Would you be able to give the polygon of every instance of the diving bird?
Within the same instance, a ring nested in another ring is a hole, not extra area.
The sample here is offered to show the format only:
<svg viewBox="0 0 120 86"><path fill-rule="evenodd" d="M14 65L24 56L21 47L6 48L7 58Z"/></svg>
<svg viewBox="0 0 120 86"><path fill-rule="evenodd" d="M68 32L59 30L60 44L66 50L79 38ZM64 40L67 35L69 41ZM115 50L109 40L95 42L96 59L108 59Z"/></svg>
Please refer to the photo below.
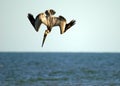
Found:
<svg viewBox="0 0 120 86"><path fill-rule="evenodd" d="M63 16L56 17L54 16L56 12L52 9L48 9L50 10L46 10L45 12L41 13L39 13L36 17L35 19L31 13L28 13L28 18L30 22L34 28L36 32L38 32L41 25L42 24L46 25L47 29L45 30L42 43L42 47L43 47L45 40L47 36L51 31L54 26L59 26L60 28L60 34L63 34L64 33L75 24L76 21L75 20L71 20L68 24L66 20Z"/></svg>

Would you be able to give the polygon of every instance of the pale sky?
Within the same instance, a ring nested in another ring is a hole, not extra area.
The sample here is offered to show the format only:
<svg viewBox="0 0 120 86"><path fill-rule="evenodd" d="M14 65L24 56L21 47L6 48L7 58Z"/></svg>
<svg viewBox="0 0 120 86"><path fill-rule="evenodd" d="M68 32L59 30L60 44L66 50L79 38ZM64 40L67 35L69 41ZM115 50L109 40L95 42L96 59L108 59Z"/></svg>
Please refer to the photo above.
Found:
<svg viewBox="0 0 120 86"><path fill-rule="evenodd" d="M25 52L23 51L29 52L27 51L36 52L34 51L41 52L120 52L120 0L1 0L0 3L0 11L1 9L0 18L0 52L8 51L6 52L15 51L20 51ZM51 32L46 39L43 49L41 46L44 32L46 28L46 26L45 25L41 25L39 32L35 32L34 28L32 26L27 18L27 13L31 13L35 16L39 13L43 12L48 9L54 9L56 12L55 16L59 16L60 15L64 16L67 20L67 22L71 21L72 19L76 19L76 23L72 28L62 35L61 36L59 27L54 27Z"/></svg>

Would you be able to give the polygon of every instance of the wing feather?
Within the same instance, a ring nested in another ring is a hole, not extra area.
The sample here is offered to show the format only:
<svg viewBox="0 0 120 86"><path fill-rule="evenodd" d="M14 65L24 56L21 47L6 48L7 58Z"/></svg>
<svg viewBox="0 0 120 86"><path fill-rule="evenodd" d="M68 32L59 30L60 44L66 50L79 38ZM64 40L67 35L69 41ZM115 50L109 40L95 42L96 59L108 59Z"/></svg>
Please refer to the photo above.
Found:
<svg viewBox="0 0 120 86"><path fill-rule="evenodd" d="M41 21L39 18L40 15L38 15L37 17L36 15L35 23L35 27L36 31L38 31L42 22Z"/></svg>

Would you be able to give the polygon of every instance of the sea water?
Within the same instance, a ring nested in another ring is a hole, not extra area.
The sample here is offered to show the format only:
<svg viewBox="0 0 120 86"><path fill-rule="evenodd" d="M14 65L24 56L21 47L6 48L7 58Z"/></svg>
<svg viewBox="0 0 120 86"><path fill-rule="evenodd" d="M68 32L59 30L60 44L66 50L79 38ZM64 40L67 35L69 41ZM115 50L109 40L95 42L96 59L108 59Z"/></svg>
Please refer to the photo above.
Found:
<svg viewBox="0 0 120 86"><path fill-rule="evenodd" d="M2 53L1 51L0 56L0 86L120 86L120 53Z"/></svg>

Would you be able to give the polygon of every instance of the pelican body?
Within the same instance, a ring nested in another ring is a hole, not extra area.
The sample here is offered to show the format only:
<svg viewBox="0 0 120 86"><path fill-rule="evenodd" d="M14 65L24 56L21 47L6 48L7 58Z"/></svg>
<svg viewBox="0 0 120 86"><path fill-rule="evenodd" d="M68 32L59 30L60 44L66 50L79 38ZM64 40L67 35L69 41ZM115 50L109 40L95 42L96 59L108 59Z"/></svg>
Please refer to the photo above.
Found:
<svg viewBox="0 0 120 86"><path fill-rule="evenodd" d="M47 27L47 30L45 30L43 39L42 46L43 48L44 43L48 33L50 33L53 27L55 26L59 26L60 28L60 34L63 34L64 33L71 27L75 24L75 20L71 20L67 25L66 19L62 16L56 17L54 15L56 12L52 9L48 10L46 10L46 11L37 15L35 19L33 16L33 15L29 13L28 16L28 18L30 22L34 28L36 32L38 32L40 27L42 23Z"/></svg>

